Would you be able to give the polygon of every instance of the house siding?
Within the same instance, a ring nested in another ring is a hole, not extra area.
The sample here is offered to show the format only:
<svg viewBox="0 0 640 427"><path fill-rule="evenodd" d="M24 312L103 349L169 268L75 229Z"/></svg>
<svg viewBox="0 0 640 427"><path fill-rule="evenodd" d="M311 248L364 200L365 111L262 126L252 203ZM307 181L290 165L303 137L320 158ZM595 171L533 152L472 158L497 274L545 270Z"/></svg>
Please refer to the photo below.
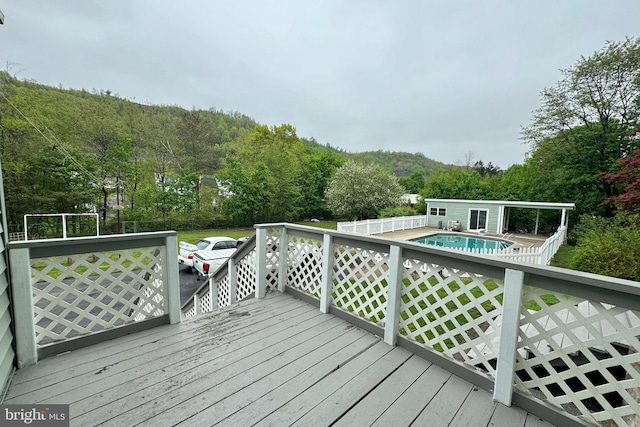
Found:
<svg viewBox="0 0 640 427"><path fill-rule="evenodd" d="M0 165L0 273L0 400L3 396L14 369L15 354L13 346L14 337L12 327L12 314L8 271L7 267L6 234L7 230L6 226L6 222L4 198L4 191L2 179L2 169Z"/></svg>
<svg viewBox="0 0 640 427"><path fill-rule="evenodd" d="M498 205L492 204L452 202L445 201L427 202L427 226L438 228L440 220L445 227L449 221L459 221L462 227L462 231L469 230L469 217L471 209L488 210L488 219L486 231L493 233L499 233L498 227L499 215L500 209ZM430 215L430 208L446 208L446 216Z"/></svg>

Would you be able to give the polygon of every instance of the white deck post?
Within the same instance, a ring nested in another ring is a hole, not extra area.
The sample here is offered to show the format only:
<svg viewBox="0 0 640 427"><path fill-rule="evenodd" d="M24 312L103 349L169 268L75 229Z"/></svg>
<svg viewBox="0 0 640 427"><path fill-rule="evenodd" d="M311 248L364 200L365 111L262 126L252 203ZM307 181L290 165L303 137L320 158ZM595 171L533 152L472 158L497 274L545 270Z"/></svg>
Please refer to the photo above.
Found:
<svg viewBox="0 0 640 427"><path fill-rule="evenodd" d="M213 277L211 277L208 281L209 289L209 293L211 301L211 305L212 311L216 310L218 307L218 287Z"/></svg>
<svg viewBox="0 0 640 427"><path fill-rule="evenodd" d="M390 246L390 253L389 281L387 289L387 310L385 320L384 342L392 346L396 345L399 327L401 294L403 283L403 272L402 251L400 247L396 246Z"/></svg>
<svg viewBox="0 0 640 427"><path fill-rule="evenodd" d="M200 300L197 294L198 293L194 293L193 297L194 313L194 317L197 317L202 311Z"/></svg>
<svg viewBox="0 0 640 427"><path fill-rule="evenodd" d="M9 252L10 259L11 281L14 311L16 351L18 366L20 368L37 363L37 355L35 329L33 302L33 295L31 281L31 273L29 248L21 248L19 249L11 249Z"/></svg>
<svg viewBox="0 0 640 427"><path fill-rule="evenodd" d="M323 242L322 271L321 293L320 298L320 311L325 314L329 312L329 309L332 298L332 286L333 282L332 278L333 274L333 262L334 258L333 243L333 236L324 233Z"/></svg>
<svg viewBox="0 0 640 427"><path fill-rule="evenodd" d="M177 234L165 237L165 246L163 249L164 258L162 267L163 271L163 280L165 283L164 289L166 303L165 307L169 316L170 324L180 323L181 318L180 295L180 285L177 259L178 255L177 246L178 248Z"/></svg>
<svg viewBox="0 0 640 427"><path fill-rule="evenodd" d="M501 326L499 350L493 399L507 406L511 406L512 398L518 340L524 278L524 272L516 270L505 269L502 321Z"/></svg>
<svg viewBox="0 0 640 427"><path fill-rule="evenodd" d="M266 229L262 228L256 228L256 269L255 298L264 298L266 291Z"/></svg>
<svg viewBox="0 0 640 427"><path fill-rule="evenodd" d="M67 223L66 218L67 220L67 216L66 214L62 214L62 222L63 234L63 238L67 239Z"/></svg>
<svg viewBox="0 0 640 427"><path fill-rule="evenodd" d="M278 290L283 293L285 290L287 280L288 260L288 236L286 228L285 229L284 225L280 231L279 241L278 274Z"/></svg>
<svg viewBox="0 0 640 427"><path fill-rule="evenodd" d="M230 305L236 302L237 298L237 269L235 261L233 257L230 257L228 261L228 273L229 291Z"/></svg>
<svg viewBox="0 0 640 427"><path fill-rule="evenodd" d="M537 209L536 220L535 229L534 234L538 234L539 223L540 209Z"/></svg>

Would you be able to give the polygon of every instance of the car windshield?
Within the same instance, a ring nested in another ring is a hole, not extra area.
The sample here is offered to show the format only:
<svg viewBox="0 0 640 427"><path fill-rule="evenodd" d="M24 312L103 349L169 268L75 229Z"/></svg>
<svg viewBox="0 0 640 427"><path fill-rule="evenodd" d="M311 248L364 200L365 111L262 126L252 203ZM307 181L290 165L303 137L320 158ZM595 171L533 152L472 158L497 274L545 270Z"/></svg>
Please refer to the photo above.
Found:
<svg viewBox="0 0 640 427"><path fill-rule="evenodd" d="M200 240L194 245L200 250L205 250L210 243L210 242L206 240Z"/></svg>

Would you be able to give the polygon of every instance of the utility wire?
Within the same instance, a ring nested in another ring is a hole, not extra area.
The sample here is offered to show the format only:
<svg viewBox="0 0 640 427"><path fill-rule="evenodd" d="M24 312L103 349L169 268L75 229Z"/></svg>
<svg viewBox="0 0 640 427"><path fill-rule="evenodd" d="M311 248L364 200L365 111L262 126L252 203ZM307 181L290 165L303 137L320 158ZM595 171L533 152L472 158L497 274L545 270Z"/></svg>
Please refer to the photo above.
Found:
<svg viewBox="0 0 640 427"><path fill-rule="evenodd" d="M99 180L68 152L59 139L58 139L53 131L45 125L43 125L44 127L50 135L50 136L45 135L45 133L13 103L5 96L3 92L0 92L0 96L12 107L16 110L21 117L25 120L47 141L64 156L64 161L70 160L80 171L84 173L92 179L97 186L99 184Z"/></svg>

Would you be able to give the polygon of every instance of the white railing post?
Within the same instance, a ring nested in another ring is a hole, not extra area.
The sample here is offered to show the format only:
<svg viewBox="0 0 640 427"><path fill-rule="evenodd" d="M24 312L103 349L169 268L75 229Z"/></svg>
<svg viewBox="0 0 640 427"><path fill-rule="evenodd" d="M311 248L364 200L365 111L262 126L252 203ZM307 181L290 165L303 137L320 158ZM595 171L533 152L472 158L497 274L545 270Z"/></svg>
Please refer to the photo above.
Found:
<svg viewBox="0 0 640 427"><path fill-rule="evenodd" d="M320 300L320 311L323 313L328 313L332 297L333 273L333 263L334 259L333 242L333 236L324 233L323 240L322 273L321 291Z"/></svg>
<svg viewBox="0 0 640 427"><path fill-rule="evenodd" d="M9 249L11 280L14 314L15 330L16 352L18 367L20 368L37 363L37 354L33 302L33 295L31 281L30 254L29 248Z"/></svg>
<svg viewBox="0 0 640 427"><path fill-rule="evenodd" d="M213 277L211 277L208 282L209 288L209 292L211 303L211 311L217 310L218 306L218 287Z"/></svg>
<svg viewBox="0 0 640 427"><path fill-rule="evenodd" d="M162 262L164 289L165 307L166 311L169 315L169 319L171 324L179 323L181 319L180 294L180 285L177 259L178 255L177 246L178 248L177 234L165 237L165 246L163 249L164 258Z"/></svg>
<svg viewBox="0 0 640 427"><path fill-rule="evenodd" d="M286 228L282 227L280 231L279 241L278 272L278 290L284 293L287 281L288 263L288 237Z"/></svg>
<svg viewBox="0 0 640 427"><path fill-rule="evenodd" d="M263 298L266 293L266 234L267 230L264 228L256 228L256 269L255 298Z"/></svg>
<svg viewBox="0 0 640 427"><path fill-rule="evenodd" d="M228 274L229 296L229 304L231 305L237 301L237 267L234 258L230 257L228 261ZM216 290L217 292L217 285Z"/></svg>
<svg viewBox="0 0 640 427"><path fill-rule="evenodd" d="M403 272L402 251L400 247L396 246L390 246L389 281L387 289L388 296L387 301L387 310L385 320L384 342L392 346L396 344L399 327L401 294L403 285Z"/></svg>
<svg viewBox="0 0 640 427"><path fill-rule="evenodd" d="M197 294L196 292L193 296L194 316L195 317L197 317L202 311L202 309L200 299Z"/></svg>
<svg viewBox="0 0 640 427"><path fill-rule="evenodd" d="M497 360L496 375L493 399L507 406L511 406L513 389L518 340L524 278L524 272L516 270L506 269L505 272L502 311L499 351Z"/></svg>

